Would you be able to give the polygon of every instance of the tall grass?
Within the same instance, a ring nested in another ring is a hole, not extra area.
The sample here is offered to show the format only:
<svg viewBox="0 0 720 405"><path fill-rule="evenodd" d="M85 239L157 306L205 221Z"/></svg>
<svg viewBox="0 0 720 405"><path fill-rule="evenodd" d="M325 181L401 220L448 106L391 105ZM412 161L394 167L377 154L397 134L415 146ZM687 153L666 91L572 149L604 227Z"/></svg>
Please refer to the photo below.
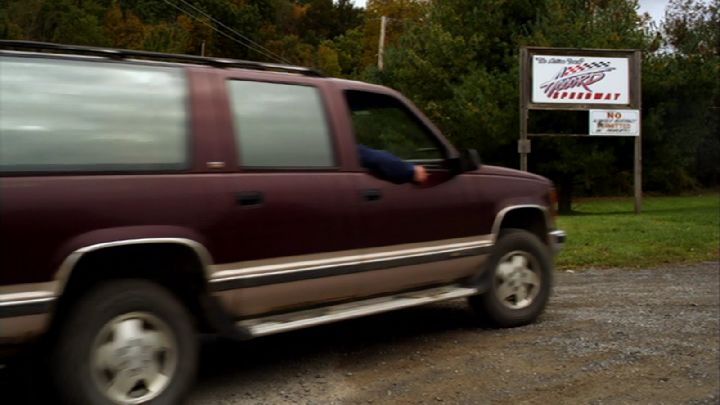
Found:
<svg viewBox="0 0 720 405"><path fill-rule="evenodd" d="M568 239L564 249L556 259L557 267L563 269L590 267L643 267L669 263L717 260L720 256L720 193L707 193L703 195L663 197L646 197L643 201L643 212L638 215L633 213L633 198L600 198L579 200L574 206L574 214L559 216L558 227L568 232Z"/></svg>

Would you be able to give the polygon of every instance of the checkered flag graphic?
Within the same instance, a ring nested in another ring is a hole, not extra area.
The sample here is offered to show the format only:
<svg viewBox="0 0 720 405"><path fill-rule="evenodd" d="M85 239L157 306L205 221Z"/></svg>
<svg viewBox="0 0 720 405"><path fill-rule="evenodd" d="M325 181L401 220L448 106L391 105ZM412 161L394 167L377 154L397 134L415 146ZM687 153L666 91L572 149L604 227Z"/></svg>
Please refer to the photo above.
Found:
<svg viewBox="0 0 720 405"><path fill-rule="evenodd" d="M587 70L592 69L605 68L610 66L610 62L602 61L603 62L598 62L584 63L566 67L561 72L556 78L557 79L564 77Z"/></svg>

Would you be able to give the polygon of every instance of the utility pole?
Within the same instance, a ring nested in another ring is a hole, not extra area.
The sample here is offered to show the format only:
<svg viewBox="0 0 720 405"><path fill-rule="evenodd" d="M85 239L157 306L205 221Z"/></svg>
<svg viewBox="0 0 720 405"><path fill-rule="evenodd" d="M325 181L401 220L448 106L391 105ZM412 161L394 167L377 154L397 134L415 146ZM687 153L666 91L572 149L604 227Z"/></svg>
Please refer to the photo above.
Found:
<svg viewBox="0 0 720 405"><path fill-rule="evenodd" d="M525 72L528 72L529 67L528 65L527 48L521 46L519 57L520 70L519 75L519 85L520 95L519 99L520 133L520 138L518 142L518 152L520 155L520 170L527 172L528 170L528 155L530 152L530 141L528 138L528 110L527 106L528 100L528 91L529 85L526 81L526 76Z"/></svg>
<svg viewBox="0 0 720 405"><path fill-rule="evenodd" d="M205 57L205 40L203 40L201 44L201 56Z"/></svg>
<svg viewBox="0 0 720 405"><path fill-rule="evenodd" d="M634 152L634 208L635 214L640 214L642 210L642 130L640 125L638 136L635 137ZM642 80L641 76L642 68L642 54L640 50L635 50L633 59L634 69L633 69L635 76L632 81L633 85L633 92L636 98L636 108L638 112L638 116L641 120L642 106L641 86Z"/></svg>
<svg viewBox="0 0 720 405"><path fill-rule="evenodd" d="M380 34L379 40L378 63L378 69L382 71L384 66L384 60L383 62L384 52L385 33L386 29L387 17L382 15L381 19Z"/></svg>

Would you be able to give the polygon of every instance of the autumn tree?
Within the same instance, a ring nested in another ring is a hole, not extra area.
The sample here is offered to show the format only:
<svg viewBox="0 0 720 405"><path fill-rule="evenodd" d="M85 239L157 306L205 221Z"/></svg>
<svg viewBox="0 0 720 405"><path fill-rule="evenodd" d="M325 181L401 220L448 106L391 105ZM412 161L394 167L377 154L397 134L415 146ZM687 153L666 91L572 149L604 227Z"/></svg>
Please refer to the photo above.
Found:
<svg viewBox="0 0 720 405"><path fill-rule="evenodd" d="M146 27L138 17L130 10L123 11L116 2L109 7L104 19L104 29L106 37L110 40L110 45L117 48L138 49L143 49L146 31Z"/></svg>

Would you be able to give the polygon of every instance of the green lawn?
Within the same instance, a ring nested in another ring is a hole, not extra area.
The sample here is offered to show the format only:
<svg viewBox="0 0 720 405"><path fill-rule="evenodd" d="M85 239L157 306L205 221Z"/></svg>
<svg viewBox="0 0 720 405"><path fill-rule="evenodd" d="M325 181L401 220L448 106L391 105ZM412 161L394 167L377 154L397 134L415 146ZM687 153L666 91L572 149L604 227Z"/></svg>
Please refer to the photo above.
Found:
<svg viewBox="0 0 720 405"><path fill-rule="evenodd" d="M589 267L643 267L669 263L718 260L720 253L720 193L707 193L702 195L671 197L644 197L643 202L643 211L639 216L633 213L633 198L600 198L579 200L573 204L573 214L557 217L558 227L566 231L569 236L565 247L556 260L557 268L562 269Z"/></svg>

